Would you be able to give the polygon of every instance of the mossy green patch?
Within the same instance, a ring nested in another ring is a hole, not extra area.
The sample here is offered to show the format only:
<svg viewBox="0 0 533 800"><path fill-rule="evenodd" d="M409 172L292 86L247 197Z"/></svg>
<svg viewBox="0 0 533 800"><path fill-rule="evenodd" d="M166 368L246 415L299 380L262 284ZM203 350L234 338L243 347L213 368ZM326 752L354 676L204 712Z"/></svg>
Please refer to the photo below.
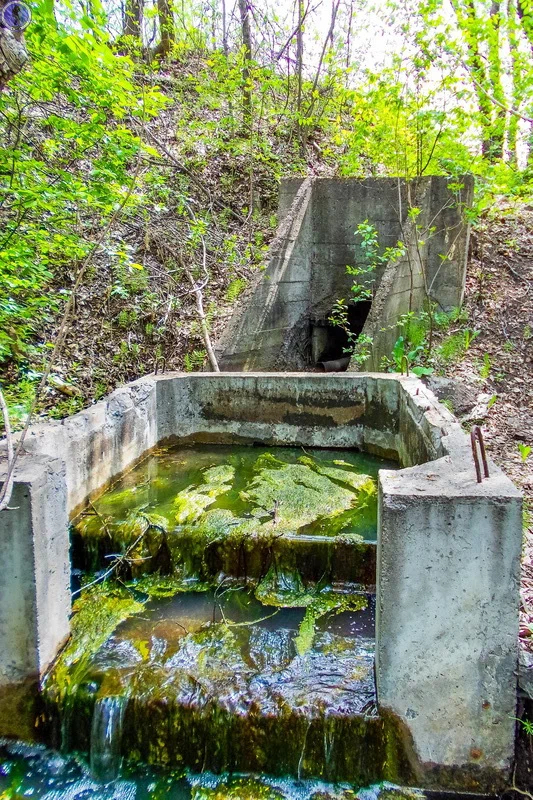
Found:
<svg viewBox="0 0 533 800"><path fill-rule="evenodd" d="M313 646L316 632L316 624L319 619L329 613L339 614L345 611L358 611L364 609L368 603L364 595L344 595L331 591L326 591L314 596L307 605L305 615L300 625L298 635L295 640L295 645L297 652L301 656L310 651Z"/></svg>
<svg viewBox="0 0 533 800"><path fill-rule="evenodd" d="M259 780L252 777L237 777L226 780L221 780L217 787L193 786L192 791L191 800L284 800L285 794Z"/></svg>
<svg viewBox="0 0 533 800"><path fill-rule="evenodd" d="M344 594L334 591L328 586L323 587L319 586L306 589L297 570L278 569L271 567L267 574L256 588L255 594L256 598L265 605L270 605L280 607L298 607L306 609L304 617L300 624L298 634L295 640L296 649L299 655L304 655L312 648L316 630L316 624L319 619L329 613L333 612L337 614L346 611L356 611L363 610L368 604L366 596L361 594Z"/></svg>
<svg viewBox="0 0 533 800"><path fill-rule="evenodd" d="M116 585L98 585L83 592L81 596L74 604L71 625L71 635L65 647L56 661L53 668L45 680L45 688L50 687L60 702L67 694L72 693L84 675L92 657L107 640L122 621L143 609L144 604L135 599L127 589Z"/></svg>
<svg viewBox="0 0 533 800"><path fill-rule="evenodd" d="M219 495L229 492L235 473L235 468L230 465L221 465L205 470L203 483L197 486L191 485L177 495L174 501L175 517L178 524L182 524L194 522L200 518L207 507L211 505Z"/></svg>
<svg viewBox="0 0 533 800"><path fill-rule="evenodd" d="M293 464L285 464L273 456L266 454L257 459L256 469L257 473L246 490L241 493L241 497L272 517L271 525L276 527L279 532L295 532L300 528L325 515L333 516L351 507L355 499L353 490L338 484L305 463Z"/></svg>

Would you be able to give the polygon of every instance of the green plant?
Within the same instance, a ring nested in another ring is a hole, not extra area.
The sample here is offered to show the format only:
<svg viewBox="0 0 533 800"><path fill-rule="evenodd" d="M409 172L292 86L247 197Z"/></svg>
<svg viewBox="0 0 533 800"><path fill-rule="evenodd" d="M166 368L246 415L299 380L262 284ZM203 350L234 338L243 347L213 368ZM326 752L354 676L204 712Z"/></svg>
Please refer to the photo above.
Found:
<svg viewBox="0 0 533 800"><path fill-rule="evenodd" d="M483 364L480 366L479 371L480 376L483 380L487 380L490 374L492 365L491 359L488 353L485 353L483 359Z"/></svg>
<svg viewBox="0 0 533 800"><path fill-rule="evenodd" d="M205 350L195 350L190 353L186 353L184 357L184 368L186 372L192 372L200 369L203 367L207 355Z"/></svg>
<svg viewBox="0 0 533 800"><path fill-rule="evenodd" d="M522 462L525 463L533 449L532 446L526 445L520 441L517 445L520 455Z"/></svg>
<svg viewBox="0 0 533 800"><path fill-rule="evenodd" d="M451 412L449 413L455 414L455 410L453 404L451 400L447 398L445 398L440 401L443 406L448 409L447 410Z"/></svg>
<svg viewBox="0 0 533 800"><path fill-rule="evenodd" d="M528 720L526 719L522 719L514 717L513 719L515 719L521 726L528 735L533 735L533 721Z"/></svg>
<svg viewBox="0 0 533 800"><path fill-rule="evenodd" d="M348 312L348 303L357 303L372 298L372 290L369 284L377 267L399 258L405 251L404 245L400 242L394 247L385 248L380 255L379 249L378 234L376 228L367 220L359 224L354 235L361 238L360 246L364 264L357 266L346 266L346 273L352 275L354 279L350 288L351 295L350 300L340 299L336 301L329 318L330 322L334 325L342 328L347 335L348 345L344 348L344 352L350 354L354 362L359 366L363 366L370 356L373 338L365 333L354 334L349 325Z"/></svg>
<svg viewBox="0 0 533 800"><path fill-rule="evenodd" d="M475 338L479 335L479 331L475 331L469 328L460 331L454 332L444 339L437 349L437 354L440 359L446 363L456 361L461 359L469 348Z"/></svg>
<svg viewBox="0 0 533 800"><path fill-rule="evenodd" d="M464 347L465 353L469 349L471 345L475 338L479 335L479 331L476 331L469 328L465 328L463 332L464 342Z"/></svg>
<svg viewBox="0 0 533 800"><path fill-rule="evenodd" d="M236 278L230 282L226 291L225 296L226 300L231 303L235 302L245 289L247 285L247 281L242 278Z"/></svg>
<svg viewBox="0 0 533 800"><path fill-rule="evenodd" d="M493 394L490 398L487 404L487 409L489 410L494 406L498 399L498 395L497 394Z"/></svg>

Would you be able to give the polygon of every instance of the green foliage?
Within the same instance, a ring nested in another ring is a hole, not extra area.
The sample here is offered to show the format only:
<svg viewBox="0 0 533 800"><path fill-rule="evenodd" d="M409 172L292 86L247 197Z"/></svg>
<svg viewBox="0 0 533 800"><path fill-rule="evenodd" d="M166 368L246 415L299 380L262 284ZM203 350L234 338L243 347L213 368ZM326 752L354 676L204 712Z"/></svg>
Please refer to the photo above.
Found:
<svg viewBox="0 0 533 800"><path fill-rule="evenodd" d="M134 63L126 57L115 55L95 21L83 16L69 5L56 10L61 22L56 23L45 0L33 6L33 20L25 35L32 65L11 82L9 91L0 95L0 130L3 136L0 151L0 177L2 237L0 253L0 361L24 358L28 343L37 330L61 308L64 297L61 291L50 290L54 277L63 271L74 272L92 250L92 225L103 226L124 200L125 188L131 181L129 169L139 150L139 139L126 117L140 122L160 110L163 97L149 87L136 85L133 78ZM142 203L142 192L132 192L128 206L131 211Z"/></svg>
<svg viewBox="0 0 533 800"><path fill-rule="evenodd" d="M242 278L236 278L230 282L226 291L225 298L229 303L235 302L245 289L247 285L247 281Z"/></svg>
<svg viewBox="0 0 533 800"><path fill-rule="evenodd" d="M443 340L437 350L438 357L445 363L449 363L460 360L464 355L471 345L474 339L479 335L479 331L475 331L469 328L467 328L451 334ZM490 371L490 363L488 367Z"/></svg>
<svg viewBox="0 0 533 800"><path fill-rule="evenodd" d="M492 362L490 357L488 353L484 353L483 362L479 370L480 377L485 380L489 377L491 370L492 366Z"/></svg>
<svg viewBox="0 0 533 800"><path fill-rule="evenodd" d="M362 265L345 267L347 274L353 276L354 280L350 288L351 294L350 303L356 303L372 298L371 282L376 269L401 257L405 251L404 245L400 242L394 247L386 248L380 253L377 229L367 219L358 225L355 233L360 239L360 247L362 255ZM343 329L347 336L348 344L344 351L352 356L352 362L362 367L370 356L373 339L369 335L362 333L355 335L350 327L348 316L348 302L343 299L338 299L335 303L329 318L332 324Z"/></svg>
<svg viewBox="0 0 533 800"><path fill-rule="evenodd" d="M184 357L184 368L186 372L191 372L199 370L203 367L207 355L205 350L195 350L190 353L186 353Z"/></svg>
<svg viewBox="0 0 533 800"><path fill-rule="evenodd" d="M531 453L533 449L531 446L523 444L521 441L517 445L520 455L522 462L525 463Z"/></svg>

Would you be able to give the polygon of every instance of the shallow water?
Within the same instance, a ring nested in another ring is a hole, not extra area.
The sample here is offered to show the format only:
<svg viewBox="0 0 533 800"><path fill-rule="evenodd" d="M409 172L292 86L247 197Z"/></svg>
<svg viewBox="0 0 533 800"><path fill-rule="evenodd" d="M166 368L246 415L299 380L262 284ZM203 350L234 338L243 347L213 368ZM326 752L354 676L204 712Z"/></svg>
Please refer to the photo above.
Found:
<svg viewBox="0 0 533 800"><path fill-rule="evenodd" d="M155 515L168 532L192 523L199 527L206 515L189 513L199 500L206 505L201 510L212 515L216 511L231 513L232 519L228 530L239 522L254 520L256 530L267 531L270 518L276 513L278 526L286 533L311 537L358 535L367 541L376 541L377 505L375 488L358 497L359 476L369 476L371 487L376 485L378 469L396 466L385 460L353 451L292 448L197 445L156 451L123 477L77 520L75 528L89 551L91 538L135 538L134 514ZM230 477L217 486L209 476L217 468L228 468ZM79 566L83 568L86 563L79 542L74 552ZM218 520L229 519L219 514Z"/></svg>
<svg viewBox="0 0 533 800"><path fill-rule="evenodd" d="M126 765L119 779L107 785L94 780L88 767L81 758L64 756L43 746L4 741L0 740L0 800L21 800L26 797L40 800L345 800L422 800L422 793L411 790L399 791L397 787L387 784L361 789L345 784L330 784L320 781L270 777L262 775L224 775L159 772L146 766L130 769Z"/></svg>
<svg viewBox="0 0 533 800"><path fill-rule="evenodd" d="M84 579L90 585L76 605L72 638L44 683L48 741L68 752L84 752L96 775L107 781L119 774L121 762L226 774L238 772L349 781L408 780L410 773L395 724L377 715L374 679L374 601L371 587L375 581L376 479L379 468L393 466L383 460L348 451L287 448L196 446L157 451L122 478L76 521L73 543L79 566L101 570L95 574L107 576L106 565L121 551L120 568L101 585L94 586L94 575ZM171 791L190 791L193 797L297 797L259 784L253 789L211 787L179 782Z"/></svg>

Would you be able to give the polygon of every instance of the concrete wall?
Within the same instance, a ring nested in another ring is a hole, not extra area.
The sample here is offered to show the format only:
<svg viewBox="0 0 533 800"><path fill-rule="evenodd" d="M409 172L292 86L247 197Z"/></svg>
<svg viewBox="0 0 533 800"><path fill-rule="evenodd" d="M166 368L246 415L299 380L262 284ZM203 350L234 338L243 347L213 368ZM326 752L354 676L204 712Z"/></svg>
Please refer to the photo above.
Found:
<svg viewBox="0 0 533 800"><path fill-rule="evenodd" d="M0 736L6 706L2 686L36 676L46 667L66 633L69 610L67 514L75 512L86 495L102 489L117 473L130 466L158 441L193 438L200 441L287 444L359 448L387 456L396 455L404 469L380 472L378 541L376 677L380 710L394 714L402 723L411 748L413 764L422 784L466 789L497 789L508 776L514 748L518 610L518 576L521 541L521 495L495 465L490 464L491 478L477 485L469 442L459 425L417 378L383 374L202 373L150 376L123 388L89 410L60 423L35 426L17 468L13 509L0 515L0 551L5 574L0 587L0 632L4 646L0 661Z"/></svg>
<svg viewBox="0 0 533 800"><path fill-rule="evenodd" d="M521 514L520 494L499 471L478 487L469 463L462 467L446 458L439 461L406 470L399 479L394 472L380 472L380 532L378 541L376 678L379 705L406 720L419 761L424 765L425 785L441 785L451 779L462 789L478 791L493 770L496 785L488 778L488 788L497 789L496 773L510 774L514 753L518 620L516 611L518 596L520 550L518 542ZM463 765L463 775L451 777L457 765Z"/></svg>
<svg viewBox="0 0 533 800"><path fill-rule="evenodd" d="M368 219L376 227L380 248L393 247L401 240L406 241L411 258L397 265L392 279L387 283L387 295L393 299L385 305L392 326L401 314L423 307L424 270L432 298L443 308L459 306L463 299L468 241L468 227L462 218L462 206L471 200L472 180L465 178L462 193L451 192L446 178L433 176L408 183L394 178L344 179L314 179L305 181L290 179L281 183L279 207L281 239L286 235L286 247L280 249L278 236L266 271L243 298L217 346L221 369L304 370L310 366L310 322L328 317L337 299L349 299L353 276L346 275L346 266L366 266L365 258L355 233L358 224ZM376 339L375 356L369 368L376 368L383 353L389 355L392 335ZM378 292L385 270L385 265L377 269L369 285ZM415 207L421 210L415 223L408 224L408 210ZM420 275L412 286L412 266ZM305 210L301 202L301 190L305 187ZM291 223L282 233L288 219Z"/></svg>
<svg viewBox="0 0 533 800"><path fill-rule="evenodd" d="M32 690L39 677L52 662L69 633L70 587L69 539L64 461L37 454L31 458L21 459L16 468L14 489L8 509L0 513L0 735L30 735L34 721L34 710L30 701ZM0 486L5 475L0 461Z"/></svg>
<svg viewBox="0 0 533 800"><path fill-rule="evenodd" d="M278 234L270 249L270 258L266 271L260 275L253 287L244 295L217 347L218 358L224 352L220 367L226 370L237 369L263 369L265 364L277 362L290 332L306 312L311 289L310 253L312 246L312 182L308 180L300 183L283 218Z"/></svg>

